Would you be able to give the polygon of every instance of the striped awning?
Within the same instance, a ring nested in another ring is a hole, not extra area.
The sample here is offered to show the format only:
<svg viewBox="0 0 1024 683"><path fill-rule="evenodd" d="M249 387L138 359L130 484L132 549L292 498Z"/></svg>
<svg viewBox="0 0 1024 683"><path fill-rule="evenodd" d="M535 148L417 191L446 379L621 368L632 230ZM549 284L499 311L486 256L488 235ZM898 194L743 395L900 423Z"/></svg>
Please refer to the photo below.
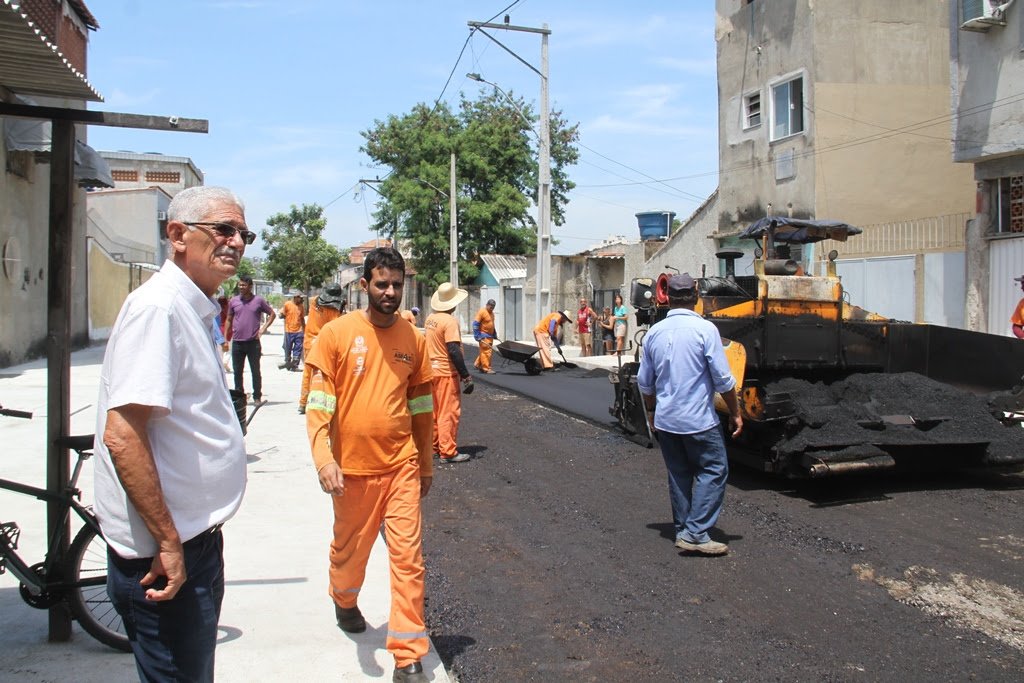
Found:
<svg viewBox="0 0 1024 683"><path fill-rule="evenodd" d="M17 0L0 0L0 86L19 94L23 94L80 99L88 101L103 101L102 97L87 80L84 74L75 69L59 49L27 16L21 9Z"/></svg>

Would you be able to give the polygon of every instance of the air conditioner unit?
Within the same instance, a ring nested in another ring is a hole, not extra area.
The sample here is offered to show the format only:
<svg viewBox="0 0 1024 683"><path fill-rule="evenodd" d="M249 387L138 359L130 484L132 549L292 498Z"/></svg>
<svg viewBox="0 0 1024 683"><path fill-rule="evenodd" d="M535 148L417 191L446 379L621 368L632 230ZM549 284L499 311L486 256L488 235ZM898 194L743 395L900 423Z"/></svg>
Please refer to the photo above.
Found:
<svg viewBox="0 0 1024 683"><path fill-rule="evenodd" d="M162 222L167 221L167 212L165 211L157 211L157 218L158 222Z"/></svg>
<svg viewBox="0 0 1024 683"><path fill-rule="evenodd" d="M986 31L992 26L1005 26L1005 10L1014 0L960 0L962 21L961 30Z"/></svg>

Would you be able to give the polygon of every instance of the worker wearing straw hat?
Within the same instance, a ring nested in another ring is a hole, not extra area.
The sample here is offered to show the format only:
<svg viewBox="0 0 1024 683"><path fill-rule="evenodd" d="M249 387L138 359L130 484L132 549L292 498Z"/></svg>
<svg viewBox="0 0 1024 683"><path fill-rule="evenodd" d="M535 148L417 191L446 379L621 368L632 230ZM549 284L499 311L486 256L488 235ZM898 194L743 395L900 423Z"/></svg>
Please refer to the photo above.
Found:
<svg viewBox="0 0 1024 683"><path fill-rule="evenodd" d="M427 318L424 325L429 356L433 373L434 434L433 447L442 462L451 463L463 462L470 459L469 454L457 452L457 438L461 409L460 377L466 394L472 391L473 384L462 353L461 334L458 322L453 313L456 307L468 297L468 292L446 281L441 284L430 300L431 308L434 312Z"/></svg>

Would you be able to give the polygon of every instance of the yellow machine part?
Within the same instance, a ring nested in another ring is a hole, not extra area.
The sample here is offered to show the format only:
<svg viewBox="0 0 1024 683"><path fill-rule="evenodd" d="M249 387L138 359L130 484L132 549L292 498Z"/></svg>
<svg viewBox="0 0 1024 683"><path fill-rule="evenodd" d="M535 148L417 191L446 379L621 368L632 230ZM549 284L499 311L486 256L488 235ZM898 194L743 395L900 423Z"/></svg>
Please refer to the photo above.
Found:
<svg viewBox="0 0 1024 683"><path fill-rule="evenodd" d="M738 397L742 394L742 390L745 373L746 361L747 355L745 347L741 343L728 339L722 338L724 352L735 382L735 385ZM714 399L715 403L715 409L719 412L724 413L728 413L728 409L720 394L716 394Z"/></svg>

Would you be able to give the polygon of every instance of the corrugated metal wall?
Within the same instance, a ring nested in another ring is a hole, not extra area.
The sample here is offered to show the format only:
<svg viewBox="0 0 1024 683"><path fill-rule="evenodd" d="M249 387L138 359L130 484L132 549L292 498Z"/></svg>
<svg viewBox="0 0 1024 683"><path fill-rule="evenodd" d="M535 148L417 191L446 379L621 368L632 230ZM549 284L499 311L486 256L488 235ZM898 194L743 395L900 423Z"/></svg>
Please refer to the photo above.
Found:
<svg viewBox="0 0 1024 683"><path fill-rule="evenodd" d="M1018 301L1024 296L1018 283L1012 279L1024 275L1024 239L1000 239L989 242L990 255L989 272L989 310L988 333L1012 336L1009 319Z"/></svg>

